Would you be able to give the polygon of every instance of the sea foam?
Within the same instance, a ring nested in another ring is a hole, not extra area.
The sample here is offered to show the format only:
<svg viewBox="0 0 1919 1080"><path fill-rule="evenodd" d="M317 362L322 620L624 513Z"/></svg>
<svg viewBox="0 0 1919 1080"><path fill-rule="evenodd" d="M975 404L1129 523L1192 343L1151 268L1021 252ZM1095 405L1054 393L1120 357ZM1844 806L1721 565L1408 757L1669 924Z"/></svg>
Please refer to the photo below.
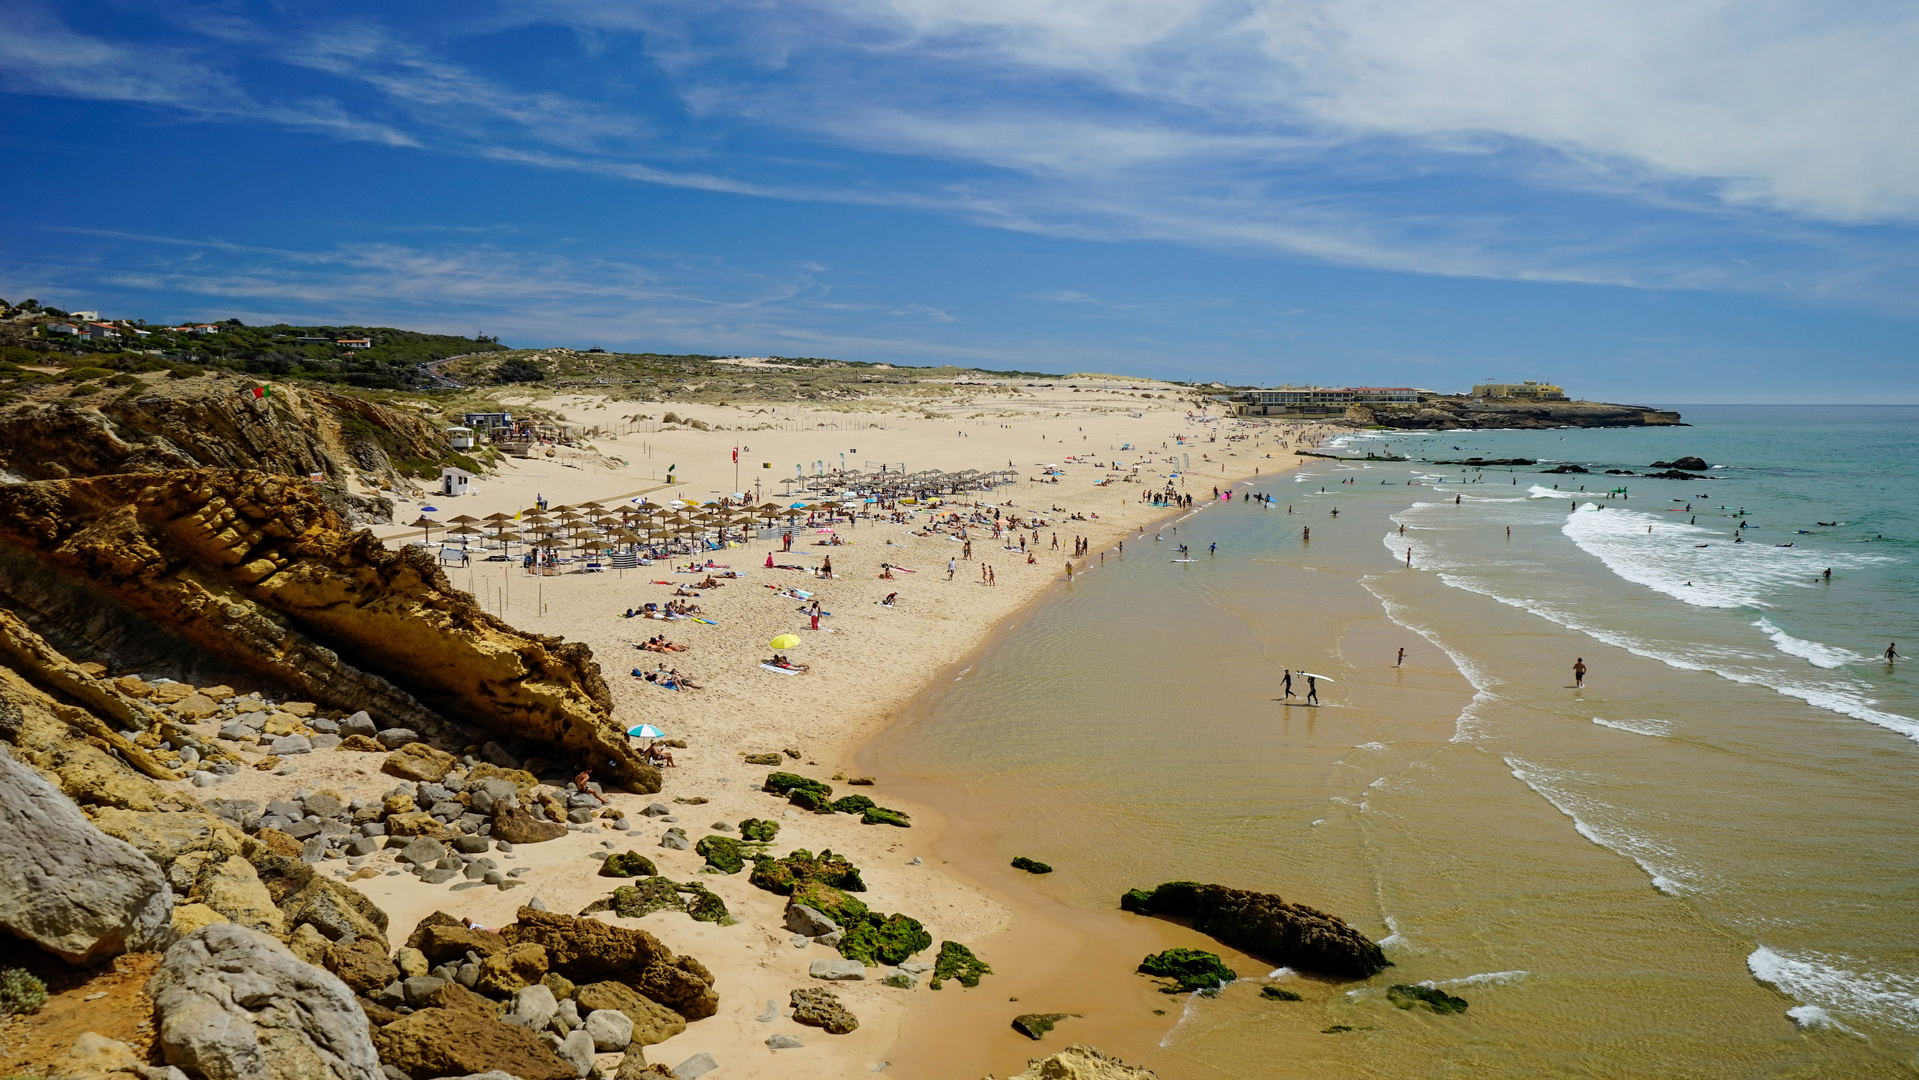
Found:
<svg viewBox="0 0 1919 1080"><path fill-rule="evenodd" d="M1832 1014L1860 1017L1909 1029L1919 1029L1919 978L1889 973L1864 971L1851 958L1810 952L1782 953L1762 944L1748 956L1748 967L1753 976L1808 1006L1816 1007L1818 1013L1791 1013L1797 1023L1823 1016L1829 1020Z"/></svg>
<svg viewBox="0 0 1919 1080"><path fill-rule="evenodd" d="M1793 637L1773 624L1769 619L1763 617L1752 624L1766 633L1780 652L1801 658L1821 668L1832 669L1851 663L1859 663L1869 660L1866 656L1846 649L1817 642Z"/></svg>
<svg viewBox="0 0 1919 1080"><path fill-rule="evenodd" d="M1663 738L1669 736L1671 727L1669 722L1652 719L1607 720L1595 717L1592 722L1597 725L1645 736Z"/></svg>

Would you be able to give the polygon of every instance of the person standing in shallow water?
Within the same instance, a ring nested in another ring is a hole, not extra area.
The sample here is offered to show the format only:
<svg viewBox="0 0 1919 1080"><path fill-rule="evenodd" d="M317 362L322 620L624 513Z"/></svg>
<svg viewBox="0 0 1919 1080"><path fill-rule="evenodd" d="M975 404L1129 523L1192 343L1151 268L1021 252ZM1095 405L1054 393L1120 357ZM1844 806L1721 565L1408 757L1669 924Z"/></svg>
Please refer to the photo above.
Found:
<svg viewBox="0 0 1919 1080"><path fill-rule="evenodd" d="M1316 677L1310 674L1306 674L1307 692L1305 700L1307 704L1317 706L1319 703L1317 696L1316 681Z"/></svg>
<svg viewBox="0 0 1919 1080"><path fill-rule="evenodd" d="M1583 682L1587 669L1582 657L1576 659L1573 669L1575 680L1574 688L1577 689L1583 688Z"/></svg>
<svg viewBox="0 0 1919 1080"><path fill-rule="evenodd" d="M1293 678L1290 669L1286 669L1283 678L1283 700L1291 699L1297 696L1293 689Z"/></svg>

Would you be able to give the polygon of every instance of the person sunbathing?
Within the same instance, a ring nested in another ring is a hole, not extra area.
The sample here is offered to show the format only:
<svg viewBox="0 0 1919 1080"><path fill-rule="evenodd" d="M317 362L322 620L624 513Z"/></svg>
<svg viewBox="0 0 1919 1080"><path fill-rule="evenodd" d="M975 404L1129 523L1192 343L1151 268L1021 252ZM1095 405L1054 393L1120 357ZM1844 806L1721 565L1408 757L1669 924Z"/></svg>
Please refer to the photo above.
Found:
<svg viewBox="0 0 1919 1080"><path fill-rule="evenodd" d="M802 671L800 672L810 671L810 665L794 663L782 654L776 653L768 663L772 666L789 670Z"/></svg>
<svg viewBox="0 0 1919 1080"><path fill-rule="evenodd" d="M893 607L897 596L897 592L891 592L880 602L880 606Z"/></svg>
<svg viewBox="0 0 1919 1080"><path fill-rule="evenodd" d="M647 763L659 767L677 767L672 755L668 749L656 743L648 747L644 753L644 758Z"/></svg>
<svg viewBox="0 0 1919 1080"><path fill-rule="evenodd" d="M689 591L683 587L676 588L672 596L679 597L693 597L699 594Z"/></svg>

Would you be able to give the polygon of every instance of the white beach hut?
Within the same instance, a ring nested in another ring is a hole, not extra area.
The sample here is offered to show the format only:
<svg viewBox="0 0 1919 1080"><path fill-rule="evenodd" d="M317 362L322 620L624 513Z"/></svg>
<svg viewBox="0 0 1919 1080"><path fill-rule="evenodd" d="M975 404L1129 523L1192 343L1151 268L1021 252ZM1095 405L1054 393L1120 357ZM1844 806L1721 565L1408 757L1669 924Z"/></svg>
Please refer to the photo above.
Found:
<svg viewBox="0 0 1919 1080"><path fill-rule="evenodd" d="M442 467L440 481L443 496L454 496L468 494L474 475L456 467Z"/></svg>

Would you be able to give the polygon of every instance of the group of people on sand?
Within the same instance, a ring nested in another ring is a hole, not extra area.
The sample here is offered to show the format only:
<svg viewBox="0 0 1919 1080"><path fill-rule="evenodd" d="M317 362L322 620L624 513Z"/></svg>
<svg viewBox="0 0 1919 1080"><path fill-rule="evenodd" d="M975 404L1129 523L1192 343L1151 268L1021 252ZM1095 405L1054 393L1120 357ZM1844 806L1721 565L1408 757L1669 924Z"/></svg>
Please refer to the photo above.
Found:
<svg viewBox="0 0 1919 1080"><path fill-rule="evenodd" d="M658 635L635 647L645 651L651 651L664 653L689 651L687 646L677 644L665 639L663 635Z"/></svg>
<svg viewBox="0 0 1919 1080"><path fill-rule="evenodd" d="M653 619L673 619L689 617L703 612L699 605L688 604L675 600L670 600L663 606L654 602L645 603L638 608L628 608L623 617L629 618L638 617Z"/></svg>
<svg viewBox="0 0 1919 1080"><path fill-rule="evenodd" d="M652 671L639 668L633 669L632 674L648 682L669 690L703 690L703 686L693 683L676 668L669 668L662 662Z"/></svg>

